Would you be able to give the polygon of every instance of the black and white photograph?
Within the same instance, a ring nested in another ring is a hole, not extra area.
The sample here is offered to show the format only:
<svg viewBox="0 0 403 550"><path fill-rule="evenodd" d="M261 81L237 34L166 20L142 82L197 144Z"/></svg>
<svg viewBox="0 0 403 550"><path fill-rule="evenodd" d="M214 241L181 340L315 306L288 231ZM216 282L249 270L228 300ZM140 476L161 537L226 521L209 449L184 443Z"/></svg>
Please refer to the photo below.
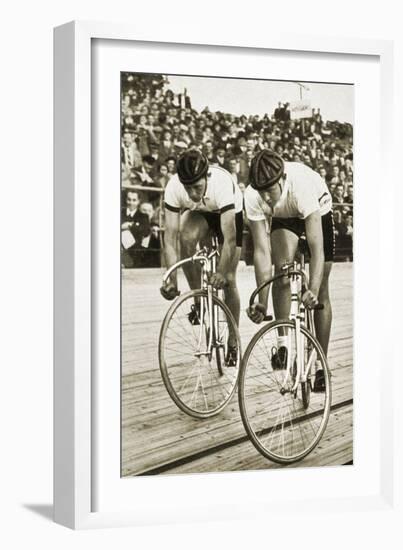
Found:
<svg viewBox="0 0 403 550"><path fill-rule="evenodd" d="M346 83L267 80L121 72L121 208L120 225L121 299L121 477L335 466L353 465L353 385L354 145L353 141L354 85Z"/></svg>

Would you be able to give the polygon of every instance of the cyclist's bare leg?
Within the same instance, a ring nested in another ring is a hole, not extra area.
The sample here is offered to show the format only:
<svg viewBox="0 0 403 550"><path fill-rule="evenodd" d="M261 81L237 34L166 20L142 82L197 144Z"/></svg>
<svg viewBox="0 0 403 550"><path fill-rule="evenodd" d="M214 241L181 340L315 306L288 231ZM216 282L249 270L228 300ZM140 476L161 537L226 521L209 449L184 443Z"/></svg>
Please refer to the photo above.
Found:
<svg viewBox="0 0 403 550"><path fill-rule="evenodd" d="M224 292L225 302L228 306L236 322L236 325L239 326L240 310L240 298L236 278L236 273L241 253L241 247L237 247L235 255L231 264L230 270L225 275L227 284L224 288ZM236 334L229 334L228 342L229 346L236 346Z"/></svg>
<svg viewBox="0 0 403 550"><path fill-rule="evenodd" d="M326 356L327 356L328 346L330 337L330 333L332 321L332 311L329 293L329 277L332 266L332 262L325 262L323 278L319 292L318 301L324 306L322 310L315 310L314 315L314 319L316 335Z"/></svg>
<svg viewBox="0 0 403 550"><path fill-rule="evenodd" d="M186 211L181 215L180 238L181 258L183 259L195 254L198 242L206 237L209 231L209 228L206 220L201 215L196 212L190 211ZM196 263L190 263L183 266L184 273L189 285L190 289L196 289L200 288L201 279L200 281L201 271L200 265L197 261Z"/></svg>
<svg viewBox="0 0 403 550"><path fill-rule="evenodd" d="M286 229L276 229L271 234L272 259L275 267L275 275L280 274L282 268L285 263L293 262L298 248L298 237L293 232ZM290 290L289 279L285 277L279 279L273 283L273 306L276 319L288 319L290 310Z"/></svg>

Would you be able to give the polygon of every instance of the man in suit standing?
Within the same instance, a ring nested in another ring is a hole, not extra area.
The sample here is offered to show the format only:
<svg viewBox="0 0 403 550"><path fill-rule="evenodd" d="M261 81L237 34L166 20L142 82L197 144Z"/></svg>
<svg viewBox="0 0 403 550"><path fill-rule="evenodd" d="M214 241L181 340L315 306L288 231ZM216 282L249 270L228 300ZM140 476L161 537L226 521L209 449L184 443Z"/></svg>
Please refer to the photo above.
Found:
<svg viewBox="0 0 403 550"><path fill-rule="evenodd" d="M122 208L121 217L121 228L122 232L121 236L122 248L122 263L124 267L142 267L143 261L143 252L144 248L142 244L143 240L150 235L151 230L148 216L140 212L139 208L139 197L136 191L127 190L126 207Z"/></svg>
<svg viewBox="0 0 403 550"><path fill-rule="evenodd" d="M141 167L142 163L142 159L136 143L133 138L133 134L129 132L125 132L123 136L122 143L121 154L122 158L122 162L129 171Z"/></svg>

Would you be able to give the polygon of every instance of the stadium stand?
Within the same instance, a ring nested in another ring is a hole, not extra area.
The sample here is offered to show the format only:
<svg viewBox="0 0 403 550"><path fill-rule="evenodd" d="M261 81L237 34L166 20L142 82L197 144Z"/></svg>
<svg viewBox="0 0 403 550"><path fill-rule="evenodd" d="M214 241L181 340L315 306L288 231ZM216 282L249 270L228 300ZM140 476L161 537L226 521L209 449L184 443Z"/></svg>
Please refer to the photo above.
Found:
<svg viewBox="0 0 403 550"><path fill-rule="evenodd" d="M147 74L122 73L121 144L122 216L125 211L127 190L137 191L140 203L138 208L150 218L150 233L136 244L136 255L132 257L130 267L154 267L160 265L160 251L163 245L164 215L162 198L164 189L169 179L175 172L176 159L181 152L190 147L200 148L212 163L226 168L243 191L248 184L248 174L250 162L255 153L264 148L272 148L286 160L304 163L318 172L325 180L333 197L336 235L336 261L353 261L353 129L351 124L334 121L324 121L319 108L313 109L311 118L291 120L288 103L279 103L273 114L236 116L230 113L212 112L207 108L199 112L192 108L191 98L185 92L176 95L169 87L169 76ZM245 262L250 263L252 257L251 242L246 225L243 255ZM122 257L128 257L122 244Z"/></svg>

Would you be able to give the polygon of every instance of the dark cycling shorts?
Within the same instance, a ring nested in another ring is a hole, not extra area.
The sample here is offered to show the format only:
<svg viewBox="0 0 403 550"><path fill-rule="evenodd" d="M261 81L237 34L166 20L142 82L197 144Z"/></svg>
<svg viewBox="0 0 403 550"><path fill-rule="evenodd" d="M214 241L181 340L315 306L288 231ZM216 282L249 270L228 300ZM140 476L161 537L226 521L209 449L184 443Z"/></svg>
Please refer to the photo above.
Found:
<svg viewBox="0 0 403 550"><path fill-rule="evenodd" d="M332 262L334 259L335 237L334 229L333 212L329 211L328 213L322 216L322 226L324 250L325 262ZM305 233L305 222L303 219L295 218L272 218L271 232L272 232L278 229L286 229L292 232L299 237Z"/></svg>
<svg viewBox="0 0 403 550"><path fill-rule="evenodd" d="M221 228L220 218L221 214L217 212L197 211L207 222L210 230L217 235L219 243L221 244L225 241L222 233ZM236 247L242 247L243 229L243 212L241 211L235 214L236 234Z"/></svg>

